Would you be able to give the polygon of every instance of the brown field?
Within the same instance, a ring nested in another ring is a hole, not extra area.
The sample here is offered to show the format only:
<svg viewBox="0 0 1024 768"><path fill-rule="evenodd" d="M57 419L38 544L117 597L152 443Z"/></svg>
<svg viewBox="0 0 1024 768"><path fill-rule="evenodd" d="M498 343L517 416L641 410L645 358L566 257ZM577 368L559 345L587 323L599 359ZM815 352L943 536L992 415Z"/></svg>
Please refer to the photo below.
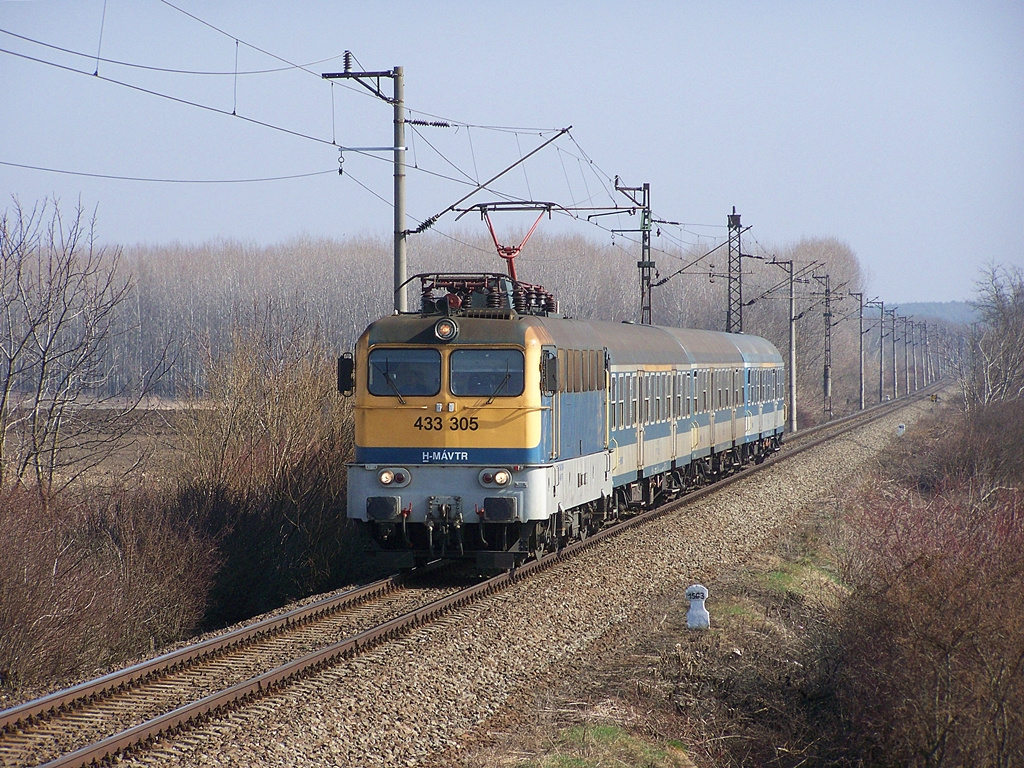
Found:
<svg viewBox="0 0 1024 768"><path fill-rule="evenodd" d="M181 447L176 419L181 406L162 405L140 409L127 417L116 430L119 434L111 434L110 424L117 411L104 408L88 408L79 412L86 423L86 429L82 437L88 441L114 442L104 447L99 462L88 470L86 477L90 484L106 485L120 483L136 470L142 482L149 486L162 486L175 480ZM81 460L83 453L93 454L89 451L72 452L72 456Z"/></svg>

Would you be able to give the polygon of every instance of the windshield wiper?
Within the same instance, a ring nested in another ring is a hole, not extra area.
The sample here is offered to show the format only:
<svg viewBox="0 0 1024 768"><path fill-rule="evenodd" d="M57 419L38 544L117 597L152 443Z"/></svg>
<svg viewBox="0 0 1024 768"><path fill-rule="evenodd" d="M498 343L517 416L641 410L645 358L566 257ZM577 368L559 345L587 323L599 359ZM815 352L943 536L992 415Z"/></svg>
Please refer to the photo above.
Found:
<svg viewBox="0 0 1024 768"><path fill-rule="evenodd" d="M507 369L505 376L497 386L488 399L485 404L491 404L494 399L498 393L508 382L510 380L511 374L510 370Z"/></svg>
<svg viewBox="0 0 1024 768"><path fill-rule="evenodd" d="M401 404L406 404L406 402L394 381L389 377L387 368L383 368L378 364L374 362L374 367L380 372L384 379L397 396Z"/></svg>

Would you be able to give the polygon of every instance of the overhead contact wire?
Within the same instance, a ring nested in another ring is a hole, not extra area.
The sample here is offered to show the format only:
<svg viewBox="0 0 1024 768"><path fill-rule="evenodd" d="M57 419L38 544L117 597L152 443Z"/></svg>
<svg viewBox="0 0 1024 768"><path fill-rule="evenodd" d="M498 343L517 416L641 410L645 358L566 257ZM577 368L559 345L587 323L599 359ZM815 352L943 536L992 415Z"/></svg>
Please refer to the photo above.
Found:
<svg viewBox="0 0 1024 768"><path fill-rule="evenodd" d="M82 75L95 77L100 80L181 104L202 109L227 116L231 116L247 122L301 138L332 146L335 144L331 141L297 131L242 115L234 114L223 109L167 94L122 81L100 75L91 75L78 69L24 54L0 48L0 52Z"/></svg>
<svg viewBox="0 0 1024 768"><path fill-rule="evenodd" d="M244 178L240 179L190 179L141 177L76 171L46 167L0 160L0 165L59 174L124 181L161 183L182 184L231 184L254 183L297 179L336 173L335 170L320 171L269 177Z"/></svg>
<svg viewBox="0 0 1024 768"><path fill-rule="evenodd" d="M236 74L244 76L280 73L296 69L304 69L308 67L337 59L341 55L335 55L304 64L256 70L246 70L235 73L228 71L190 70L174 68L159 67L97 56L52 44L7 30L0 29L0 33L43 47L71 55L85 58L103 63L130 68L172 74L177 74L195 76L229 76Z"/></svg>

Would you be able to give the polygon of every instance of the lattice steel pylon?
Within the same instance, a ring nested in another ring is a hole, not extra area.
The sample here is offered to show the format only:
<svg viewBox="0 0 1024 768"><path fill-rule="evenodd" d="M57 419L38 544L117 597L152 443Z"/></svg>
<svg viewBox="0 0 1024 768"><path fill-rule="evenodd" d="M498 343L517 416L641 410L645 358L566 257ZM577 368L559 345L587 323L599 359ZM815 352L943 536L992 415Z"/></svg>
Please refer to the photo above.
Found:
<svg viewBox="0 0 1024 768"><path fill-rule="evenodd" d="M743 329L742 316L743 301L742 296L742 279L741 232L740 216L734 206L732 213L728 217L728 305L726 323L726 331L730 333L741 333Z"/></svg>
<svg viewBox="0 0 1024 768"><path fill-rule="evenodd" d="M830 274L826 273L823 278L814 274L815 279L824 287L824 350L823 373L823 412L830 420L833 416L832 385L832 336L831 329L833 325L832 296Z"/></svg>

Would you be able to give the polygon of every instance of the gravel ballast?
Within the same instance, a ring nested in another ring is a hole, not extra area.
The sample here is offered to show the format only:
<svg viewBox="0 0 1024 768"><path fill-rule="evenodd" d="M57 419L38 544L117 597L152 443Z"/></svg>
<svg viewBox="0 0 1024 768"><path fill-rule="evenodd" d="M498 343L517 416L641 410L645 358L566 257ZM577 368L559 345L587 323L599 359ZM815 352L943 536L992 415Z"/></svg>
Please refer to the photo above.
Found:
<svg viewBox="0 0 1024 768"><path fill-rule="evenodd" d="M417 766L458 755L458 749L486 719L510 702L517 691L542 688L548 679L569 675L588 654L599 652L592 644L610 629L646 612L649 602L667 589L680 589L738 565L818 500L853 482L865 464L896 435L897 423L909 427L933 405L920 401L838 439L762 471L688 507L594 547L581 555L337 668L291 686L272 697L155 745L153 751L130 756L126 765ZM523 720L531 720L534 713L523 711Z"/></svg>

